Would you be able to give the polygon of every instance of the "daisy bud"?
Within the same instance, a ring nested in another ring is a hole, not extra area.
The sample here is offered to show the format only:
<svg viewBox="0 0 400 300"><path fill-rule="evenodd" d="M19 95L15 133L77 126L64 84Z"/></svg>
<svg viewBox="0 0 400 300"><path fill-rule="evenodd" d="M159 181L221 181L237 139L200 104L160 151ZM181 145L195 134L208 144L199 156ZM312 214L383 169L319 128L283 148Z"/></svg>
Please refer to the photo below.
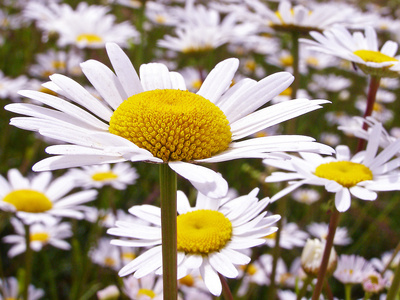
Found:
<svg viewBox="0 0 400 300"><path fill-rule="evenodd" d="M120 293L117 287L118 286L112 285L109 286L97 292L97 296L99 300L115 300L119 299Z"/></svg>
<svg viewBox="0 0 400 300"><path fill-rule="evenodd" d="M301 258L301 265L304 271L310 276L317 276L320 268L325 247L325 242L318 239L308 239L302 253ZM327 270L328 275L335 270L337 261L337 256L333 247L331 250Z"/></svg>

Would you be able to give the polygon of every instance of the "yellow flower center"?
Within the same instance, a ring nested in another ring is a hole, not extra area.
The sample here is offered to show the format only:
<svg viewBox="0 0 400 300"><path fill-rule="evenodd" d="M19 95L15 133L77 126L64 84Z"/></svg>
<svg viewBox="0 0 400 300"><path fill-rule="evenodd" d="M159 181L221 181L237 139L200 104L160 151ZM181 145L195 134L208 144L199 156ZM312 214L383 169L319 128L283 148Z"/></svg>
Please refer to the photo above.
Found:
<svg viewBox="0 0 400 300"><path fill-rule="evenodd" d="M167 20L165 16L163 15L158 15L155 17L155 21L160 24L162 24L166 23L166 19Z"/></svg>
<svg viewBox="0 0 400 300"><path fill-rule="evenodd" d="M152 299L156 296L155 292L149 289L139 289L138 293L137 294L138 298L140 296L147 296L151 298Z"/></svg>
<svg viewBox="0 0 400 300"><path fill-rule="evenodd" d="M66 68L66 62L64 61L58 61L56 60L51 62L52 67L56 69L60 69L62 70Z"/></svg>
<svg viewBox="0 0 400 300"><path fill-rule="evenodd" d="M291 55L285 55L281 57L280 56L279 60L281 64L285 67L289 67L293 65L293 56Z"/></svg>
<svg viewBox="0 0 400 300"><path fill-rule="evenodd" d="M241 265L240 268L241 269L246 272L246 273L250 275L254 275L257 271L258 270L256 266L254 264L251 264L247 265Z"/></svg>
<svg viewBox="0 0 400 300"><path fill-rule="evenodd" d="M353 53L358 56L366 62L371 62L380 63L393 61L394 62L398 61L396 58L386 55L378 51L368 50L356 50L358 51L354 51Z"/></svg>
<svg viewBox="0 0 400 300"><path fill-rule="evenodd" d="M255 61L253 60L247 60L245 64L245 68L250 71L253 72L255 71L257 66Z"/></svg>
<svg viewBox="0 0 400 300"><path fill-rule="evenodd" d="M228 120L222 111L214 104L201 96L191 92L171 89L147 91L130 97L119 106L111 117L109 132L129 140L141 148L146 149L165 162L170 161L191 161L195 159L201 159L208 158L228 148L232 136Z"/></svg>
<svg viewBox="0 0 400 300"><path fill-rule="evenodd" d="M194 280L193 276L192 276L189 274L183 277L184 278L179 279L179 283L182 285L188 286L191 287L194 285Z"/></svg>
<svg viewBox="0 0 400 300"><path fill-rule="evenodd" d="M345 187L350 187L354 186L358 183L364 181L373 179L373 175L371 170L365 165L348 161L336 161L338 162L333 162L322 164L317 167L315 171L315 175L319 177L324 178L335 181Z"/></svg>
<svg viewBox="0 0 400 300"><path fill-rule="evenodd" d="M307 57L306 59L306 63L309 65L316 67L319 66L319 60L317 58L313 57Z"/></svg>
<svg viewBox="0 0 400 300"><path fill-rule="evenodd" d="M92 175L92 179L95 181L104 181L116 179L118 178L118 175L117 175L111 171L107 171L109 172L99 172Z"/></svg>
<svg viewBox="0 0 400 300"><path fill-rule="evenodd" d="M275 240L276 236L276 232L274 232L266 236L265 237L265 238L273 240Z"/></svg>
<svg viewBox="0 0 400 300"><path fill-rule="evenodd" d="M193 81L192 81L191 85L193 89L198 90L199 90L203 82L201 81L203 80L198 79Z"/></svg>
<svg viewBox="0 0 400 300"><path fill-rule="evenodd" d="M232 225L229 219L227 218L220 212L212 210L198 210L190 212L177 216L177 250L185 253L206 255L213 252L223 249L232 236Z"/></svg>
<svg viewBox="0 0 400 300"><path fill-rule="evenodd" d="M89 34L81 34L77 36L76 41L79 42L85 42L89 44L96 43L100 43L104 40L98 35L94 34L87 33Z"/></svg>
<svg viewBox="0 0 400 300"><path fill-rule="evenodd" d="M116 262L114 258L110 257L105 257L104 260L104 264L109 267L112 267L116 265Z"/></svg>
<svg viewBox="0 0 400 300"><path fill-rule="evenodd" d="M45 232L37 232L35 233L31 233L30 236L30 241L38 241L46 244L49 239L49 234Z"/></svg>
<svg viewBox="0 0 400 300"><path fill-rule="evenodd" d="M17 211L21 211L33 213L39 213L47 211L52 208L52 203L47 196L40 192L34 190L24 189L16 190L11 192L4 197L3 201L13 205Z"/></svg>
<svg viewBox="0 0 400 300"><path fill-rule="evenodd" d="M278 95L285 96L291 96L292 92L292 88L290 87L287 88Z"/></svg>
<svg viewBox="0 0 400 300"><path fill-rule="evenodd" d="M136 255L134 253L130 252L123 252L121 256L122 256L122 259L127 260L132 260L136 258Z"/></svg>

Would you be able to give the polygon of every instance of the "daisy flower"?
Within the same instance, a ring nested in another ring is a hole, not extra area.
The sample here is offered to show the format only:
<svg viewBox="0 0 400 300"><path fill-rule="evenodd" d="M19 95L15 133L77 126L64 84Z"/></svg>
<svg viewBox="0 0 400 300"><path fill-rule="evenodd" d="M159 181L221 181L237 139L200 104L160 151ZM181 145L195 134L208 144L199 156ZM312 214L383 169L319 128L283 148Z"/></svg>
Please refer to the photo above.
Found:
<svg viewBox="0 0 400 300"><path fill-rule="evenodd" d="M21 219L28 224L46 219L50 216L61 217L70 217L80 219L84 217L82 210L81 204L86 203L95 199L97 195L97 191L93 190L89 190L77 192L67 195L75 187L73 179L69 176L65 175L53 180L51 172L44 172L39 174L35 174L30 178L24 178L17 169L9 169L6 179L0 175L0 210L15 212L17 217Z"/></svg>
<svg viewBox="0 0 400 300"><path fill-rule="evenodd" d="M348 146L340 145L336 147L336 158L332 157L323 157L314 153L300 153L301 157L291 156L291 160L282 161L278 163L270 159L263 160L265 164L274 166L289 171L288 173L282 172L275 172L266 178L266 182L274 182L289 181L289 186L285 188L272 197L272 201L276 200L305 184L324 186L327 191L335 194L335 206L339 212L343 212L349 209L351 202L351 196L364 200L371 201L377 199L377 191L391 191L400 189L400 176L398 159L390 161L393 156L399 152L400 148L400 139L392 143L377 155L382 128L382 124L378 123L372 129L366 150L357 153L352 158Z"/></svg>
<svg viewBox="0 0 400 300"><path fill-rule="evenodd" d="M295 223L284 223L280 229L281 233L279 244L280 247L286 249L292 249L295 247L303 247L309 235L305 232L299 229L298 225ZM275 233L266 237L266 244L271 248L275 247L276 238Z"/></svg>
<svg viewBox="0 0 400 300"><path fill-rule="evenodd" d="M85 166L79 169L72 169L68 172L74 179L77 186L87 188L100 188L106 185L109 185L114 188L120 190L124 190L127 185L134 184L139 176L136 171L136 169L131 167L130 163L117 163L113 166L106 164L90 166Z"/></svg>
<svg viewBox="0 0 400 300"><path fill-rule="evenodd" d="M267 7L265 3L259 0L245 0L246 4L255 12L249 12L248 20L258 21L262 29L267 25L276 30L294 31L307 33L311 30L322 30L339 23L346 24L351 20L352 24L356 24L362 21L355 7L342 3L318 3L313 1L309 8L302 5L292 6L291 2L286 0L280 1L277 11L273 11Z"/></svg>
<svg viewBox="0 0 400 300"><path fill-rule="evenodd" d="M301 256L301 265L303 270L310 276L317 276L320 268L326 243L323 241L316 238L314 239L308 239L303 249ZM334 271L336 267L337 259L337 255L333 247L330 252L327 272L330 273Z"/></svg>
<svg viewBox="0 0 400 300"><path fill-rule="evenodd" d="M124 278L123 283L124 283L123 290L124 294L130 299L135 300L151 300L149 299L158 300L163 300L163 289L162 278L154 274L150 274L139 279L138 279L133 276L131 276Z"/></svg>
<svg viewBox="0 0 400 300"><path fill-rule="evenodd" d="M116 271L120 269L121 265L121 258L119 249L115 246L110 244L110 238L101 238L96 246L90 250L89 255L93 263L97 264L103 267L110 268Z"/></svg>
<svg viewBox="0 0 400 300"><path fill-rule="evenodd" d="M333 275L335 278L344 284L361 284L366 274L375 271L375 270L371 263L370 263L360 256L354 255L339 255L337 267Z"/></svg>
<svg viewBox="0 0 400 300"><path fill-rule="evenodd" d="M309 205L319 200L321 197L320 193L313 189L309 189L304 188L300 189L297 189L297 190L293 192L292 197L295 201Z"/></svg>
<svg viewBox="0 0 400 300"><path fill-rule="evenodd" d="M111 285L101 290L97 291L96 295L98 300L104 300L119 299L120 295L120 293L118 287L115 285Z"/></svg>
<svg viewBox="0 0 400 300"><path fill-rule="evenodd" d="M37 26L44 31L46 36L50 32L56 32L59 36L57 42L58 46L62 47L74 45L80 48L103 48L106 42L114 42L124 47L128 46L129 42L138 38L139 34L137 31L128 21L117 24L115 15L109 14L110 8L106 6L94 5L89 5L85 2L80 2L77 6L75 10L67 4L61 4L51 3L50 5L37 3L29 5L25 11L27 17L37 21Z"/></svg>
<svg viewBox="0 0 400 300"><path fill-rule="evenodd" d="M222 288L218 273L229 278L234 278L238 276L238 271L234 265L242 265L250 263L250 257L238 251L266 243L264 237L275 232L277 228L271 226L281 217L277 215L266 216L267 212L262 212L269 203L268 197L259 201L257 197L258 189L255 189L247 195L231 199L227 198L211 199L199 193L197 199L195 207L191 207L187 198L182 192L178 192L177 242L178 256L178 279L190 273L192 269L199 269L206 286L213 295L220 295ZM112 240L112 244L121 246L144 247L152 247L121 269L119 275L124 276L134 273L135 277L139 278L155 271L157 275L162 272L161 245L160 208L148 205L132 206L129 212L139 218L151 222L153 226L145 226L140 224L116 221L116 227L108 230L109 234L121 237L130 238L130 240Z"/></svg>
<svg viewBox="0 0 400 300"><path fill-rule="evenodd" d="M380 77L399 77L400 68L399 57L395 56L398 49L398 44L390 40L386 41L380 49L378 47L378 38L375 29L370 26L366 26L364 34L359 31L352 33L343 26L337 25L322 33L316 32L310 32L310 35L316 40L300 39L300 41L310 46L310 49L330 54L355 63L364 73Z"/></svg>
<svg viewBox="0 0 400 300"><path fill-rule="evenodd" d="M40 171L88 165L128 161L139 162L166 163L176 172L190 181L200 192L215 197L226 196L227 184L219 173L192 163L211 163L243 158L264 158L278 151L310 151L332 153L332 148L314 142L313 138L302 136L274 136L242 140L261 130L321 107L326 100L297 99L273 105L257 110L289 86L293 80L293 76L284 72L271 75L259 81L243 79L231 87L232 79L239 63L237 59L228 59L221 62L210 72L197 93L187 92L183 77L175 72L170 72L164 64L155 63L140 66L140 79L125 53L115 44L107 44L106 48L115 73L98 61L90 60L81 64L83 72L105 101L101 102L76 82L65 76L57 74L50 76L51 80L46 86L71 101L35 91L20 91L21 95L36 100L53 108L49 109L34 105L21 103L7 106L8 110L28 116L11 119L11 124L20 128L37 131L44 136L51 137L70 144L50 146L45 151L55 155L34 165L33 170Z"/></svg>
<svg viewBox="0 0 400 300"><path fill-rule="evenodd" d="M0 279L0 295L5 297L3 298L6 299L19 299L20 293L19 288L20 284L16 278L14 277L9 277L4 279ZM34 285L29 285L28 292L28 299L26 300L36 300L43 299L45 293L42 289L38 289L33 286Z"/></svg>
<svg viewBox="0 0 400 300"><path fill-rule="evenodd" d="M29 231L30 235L30 248L37 252L42 250L45 246L49 245L64 250L69 250L71 247L69 243L63 240L72 236L71 224L63 222L53 218L49 218L43 222L37 223L33 223L30 227ZM4 243L13 244L13 245L8 252L8 257L13 257L25 252L26 250L25 229L23 223L13 217L10 221L14 228L16 234L12 235L8 235L3 238Z"/></svg>
<svg viewBox="0 0 400 300"><path fill-rule="evenodd" d="M326 238L328 234L329 225L325 223L313 223L307 226L307 228L308 232L313 236L321 239L322 240L326 240ZM346 228L342 227L337 227L335 232L335 236L333 242L334 245L346 245L350 244L352 240L348 236L348 232Z"/></svg>

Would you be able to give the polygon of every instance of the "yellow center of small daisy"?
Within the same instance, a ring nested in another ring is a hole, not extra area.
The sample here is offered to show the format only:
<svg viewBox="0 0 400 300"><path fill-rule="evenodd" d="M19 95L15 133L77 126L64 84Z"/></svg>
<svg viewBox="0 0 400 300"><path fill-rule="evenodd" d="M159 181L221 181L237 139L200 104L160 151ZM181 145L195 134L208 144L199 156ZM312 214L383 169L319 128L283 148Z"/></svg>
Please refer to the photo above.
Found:
<svg viewBox="0 0 400 300"><path fill-rule="evenodd" d="M350 187L354 186L358 183L364 181L373 179L373 175L371 170L365 165L348 161L336 161L338 162L333 162L322 164L317 167L315 171L315 175L319 177L324 178L335 181L345 187Z"/></svg>
<svg viewBox="0 0 400 300"><path fill-rule="evenodd" d="M111 171L107 171L109 172L99 172L92 175L92 179L95 181L104 181L116 179L118 178L118 175L117 175Z"/></svg>
<svg viewBox="0 0 400 300"><path fill-rule="evenodd" d="M58 69L65 69L66 67L66 62L64 61L60 61L54 60L56 61L52 61L51 64L53 68Z"/></svg>
<svg viewBox="0 0 400 300"><path fill-rule="evenodd" d="M281 64L285 67L289 67L293 65L293 56L291 55L285 55L281 57L280 56L279 60Z"/></svg>
<svg viewBox="0 0 400 300"><path fill-rule="evenodd" d="M275 240L276 236L276 232L274 232L266 236L265 237L265 238L273 240Z"/></svg>
<svg viewBox="0 0 400 300"><path fill-rule="evenodd" d="M49 239L49 234L45 232L38 232L30 234L30 241L38 241L44 243L46 243Z"/></svg>
<svg viewBox="0 0 400 300"><path fill-rule="evenodd" d="M246 273L250 275L254 275L257 271L258 270L256 266L254 264L251 264L247 265L241 265L240 268L241 269L246 272Z"/></svg>
<svg viewBox="0 0 400 300"><path fill-rule="evenodd" d="M396 58L386 55L378 51L368 50L356 50L358 51L354 51L353 53L358 56L366 62L369 62L380 63L394 61L392 62L398 61Z"/></svg>
<svg viewBox="0 0 400 300"><path fill-rule="evenodd" d="M47 211L52 208L52 203L47 196L40 192L34 190L24 189L16 190L11 192L4 197L3 201L13 205L17 211L22 211L32 213L39 213Z"/></svg>
<svg viewBox="0 0 400 300"><path fill-rule="evenodd" d="M189 161L207 158L227 149L231 141L231 133L229 123L223 112L213 103L201 96L191 92L171 89L163 89L144 92L130 97L119 106L111 117L109 132L130 140L139 147L149 150L152 155L161 159L165 162L170 161Z"/></svg>
<svg viewBox="0 0 400 300"><path fill-rule="evenodd" d="M91 44L96 43L100 43L104 40L98 35L94 34L87 33L89 34L81 34L76 37L76 41L79 42L85 42Z"/></svg>
<svg viewBox="0 0 400 300"><path fill-rule="evenodd" d="M184 278L179 279L179 283L182 285L188 286L191 287L194 285L194 280L193 276L192 276L189 274L183 277Z"/></svg>
<svg viewBox="0 0 400 300"><path fill-rule="evenodd" d="M134 253L130 252L123 252L121 256L122 256L122 259L127 260L132 260L136 258L136 255Z"/></svg>
<svg viewBox="0 0 400 300"><path fill-rule="evenodd" d="M152 299L156 296L155 292L149 289L139 289L138 294L137 292L137 296L146 296L151 298Z"/></svg>
<svg viewBox="0 0 400 300"><path fill-rule="evenodd" d="M231 239L232 233L232 224L228 218L227 218L220 212L212 210L198 210L190 212L177 216L177 250L183 252L193 254L207 255L210 253L218 251L224 248L227 243Z"/></svg>
<svg viewBox="0 0 400 300"><path fill-rule="evenodd" d="M109 267L112 267L116 265L116 262L114 258L110 257L105 257L104 262L105 265Z"/></svg>

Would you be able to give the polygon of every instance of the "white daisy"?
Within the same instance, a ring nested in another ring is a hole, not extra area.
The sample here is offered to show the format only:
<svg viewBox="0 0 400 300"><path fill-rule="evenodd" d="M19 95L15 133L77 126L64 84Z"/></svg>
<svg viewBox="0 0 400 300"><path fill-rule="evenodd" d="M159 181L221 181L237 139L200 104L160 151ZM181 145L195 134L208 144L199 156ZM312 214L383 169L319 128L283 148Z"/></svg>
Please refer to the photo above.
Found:
<svg viewBox="0 0 400 300"><path fill-rule="evenodd" d="M380 49L378 47L378 38L375 29L370 26L366 26L364 35L358 31L351 33L345 27L337 25L322 33L316 32L310 32L310 35L316 40L300 39L300 41L310 46L311 50L319 51L336 56L354 63L365 73L381 77L399 77L400 67L399 57L395 56L398 49L398 44L390 40L386 41Z"/></svg>
<svg viewBox="0 0 400 300"><path fill-rule="evenodd" d="M73 179L67 175L62 176L52 180L52 176L51 172L44 172L39 174L35 174L30 178L24 178L17 169L9 169L7 176L8 181L4 177L0 176L0 210L10 211L15 212L17 217L21 219L26 223L30 223L48 218L48 215L59 217L70 217L79 219L84 217L80 205L86 203L95 199L98 191L92 190L81 191L66 195L75 187Z"/></svg>
<svg viewBox="0 0 400 300"><path fill-rule="evenodd" d="M337 267L333 275L335 278L344 284L360 284L364 278L366 273L374 272L375 270L371 263L370 263L360 256L354 255L339 255Z"/></svg>
<svg viewBox="0 0 400 300"><path fill-rule="evenodd" d="M297 99L258 109L289 86L293 80L293 76L284 72L271 75L257 82L250 79L244 79L230 87L234 74L238 67L238 59L228 59L218 64L208 75L197 94L188 92L182 76L175 72L170 72L165 65L153 63L140 66L140 79L125 53L115 44L107 44L107 51L116 74L100 62L91 59L82 64L83 72L107 103L102 103L76 82L66 76L55 74L45 86L68 98L71 102L46 94L34 91L20 91L21 95L41 102L53 108L49 109L29 104L15 104L6 106L8 110L29 116L11 119L11 124L24 129L38 131L44 136L51 137L72 144L51 146L46 149L48 153L57 155L35 164L33 169L39 171L97 164L127 161L144 161L156 163L167 163L177 173L191 181L196 188L209 196L220 197L226 194L227 184L220 175L209 169L193 164L219 162L242 158L264 158L278 151L310 151L332 153L332 148L313 142L313 138L302 136L274 136L241 140L258 131L319 108L326 100Z"/></svg>
<svg viewBox="0 0 400 300"><path fill-rule="evenodd" d="M139 34L135 28L128 21L117 24L115 21L116 17L112 14L109 14L110 8L106 6L94 5L89 5L85 2L80 2L75 9L65 3L61 4L51 3L50 5L37 3L29 5L25 11L26 16L37 21L37 25L40 29L44 30L46 35L52 32L56 32L59 36L57 42L58 46L62 47L74 45L80 48L102 48L108 42L113 42L125 47L131 42L138 38Z"/></svg>
<svg viewBox="0 0 400 300"><path fill-rule="evenodd" d="M272 182L289 181L289 186L285 188L272 197L272 201L276 200L305 184L324 186L327 191L335 194L335 204L338 211L343 212L349 209L351 202L351 196L364 200L376 200L378 191L391 191L400 189L400 172L398 171L399 159L389 160L400 151L400 140L395 141L378 154L379 143L382 130L382 125L378 122L372 129L366 150L357 153L351 159L350 150L347 146L339 145L336 149L336 158L332 157L323 157L317 154L311 153L301 153L301 157L291 156L291 160L282 161L278 163L270 159L264 160L265 164L272 165L290 172L289 173L279 172L275 172L266 178L266 182Z"/></svg>
<svg viewBox="0 0 400 300"><path fill-rule="evenodd" d="M133 276L131 276L124 278L123 283L124 283L123 290L124 294L130 298L128 299L135 300L163 300L163 289L162 278L154 274L150 274L139 279L138 279Z"/></svg>
<svg viewBox="0 0 400 300"><path fill-rule="evenodd" d="M292 195L292 197L295 201L309 205L319 200L321 197L320 193L313 189L300 188L300 189L295 190Z"/></svg>
<svg viewBox="0 0 400 300"><path fill-rule="evenodd" d="M328 233L329 225L325 223L313 223L307 226L307 228L308 232L313 236L321 239L322 240L326 240ZM346 245L350 244L352 240L348 236L348 232L346 228L344 227L337 227L336 229L334 238L333 243L335 245Z"/></svg>
<svg viewBox="0 0 400 300"><path fill-rule="evenodd" d="M295 247L303 247L309 235L302 230L300 230L297 224L292 222L290 223L285 223L285 221L280 229L280 234L279 247L286 249L292 249ZM276 238L275 234L273 234L265 237L267 245L272 248L275 246Z"/></svg>
<svg viewBox="0 0 400 300"><path fill-rule="evenodd" d="M97 245L90 250L89 256L94 263L99 265L103 267L110 268L116 271L121 268L121 258L119 248L115 246L110 244L110 238L100 238Z"/></svg>
<svg viewBox="0 0 400 300"><path fill-rule="evenodd" d="M178 256L178 278L182 278L194 269L199 269L205 284L212 294L220 295L222 288L218 273L229 278L238 277L238 271L234 265L242 265L250 262L250 258L237 250L249 248L266 243L264 237L275 232L277 228L271 226L280 218L278 215L266 216L267 212L262 212L269 203L268 197L259 201L256 196L259 189L255 189L247 195L232 199L225 198L211 199L199 193L197 199L195 207L191 207L187 198L182 192L178 192L177 242ZM145 247L152 247L120 270L119 275L123 276L133 273L135 277L139 278L155 271L157 275L162 273L161 244L161 227L160 208L148 205L133 206L128 212L140 218L151 222L154 226L146 226L139 224L116 221L116 228L109 229L107 233L118 236L132 239L130 240L112 240L113 244L122 246Z"/></svg>
<svg viewBox="0 0 400 300"><path fill-rule="evenodd" d="M73 169L69 170L69 174L73 177L78 187L91 188L100 188L106 185L109 185L116 189L121 190L125 189L127 185L134 184L139 176L136 171L136 169L131 167L130 163L117 163L113 166L106 164L90 166L85 166L80 169Z"/></svg>
<svg viewBox="0 0 400 300"><path fill-rule="evenodd" d="M3 298L6 299L19 299L20 294L20 290L19 287L20 283L18 281L15 277L9 277L4 279L0 279L0 295L5 297ZM34 285L29 285L28 292L28 299L26 300L36 300L43 299L45 293L42 289L38 289L33 286Z"/></svg>
<svg viewBox="0 0 400 300"><path fill-rule="evenodd" d="M49 245L64 250L69 250L71 247L69 243L63 240L72 236L71 224L63 222L53 218L48 218L43 222L31 224L29 229L30 239L30 248L35 251L41 251L45 246ZM3 238L3 242L14 245L8 251L8 257L13 257L25 252L26 250L26 243L25 236L26 234L24 226L18 219L12 218L10 221L14 228L16 234L8 235Z"/></svg>
<svg viewBox="0 0 400 300"><path fill-rule="evenodd" d="M301 265L303 270L310 276L317 276L320 268L321 264L326 243L325 241L316 238L314 239L308 239L303 249L301 256ZM328 273L333 272L336 266L337 260L337 256L336 252L333 247L330 252L328 263L327 271Z"/></svg>

